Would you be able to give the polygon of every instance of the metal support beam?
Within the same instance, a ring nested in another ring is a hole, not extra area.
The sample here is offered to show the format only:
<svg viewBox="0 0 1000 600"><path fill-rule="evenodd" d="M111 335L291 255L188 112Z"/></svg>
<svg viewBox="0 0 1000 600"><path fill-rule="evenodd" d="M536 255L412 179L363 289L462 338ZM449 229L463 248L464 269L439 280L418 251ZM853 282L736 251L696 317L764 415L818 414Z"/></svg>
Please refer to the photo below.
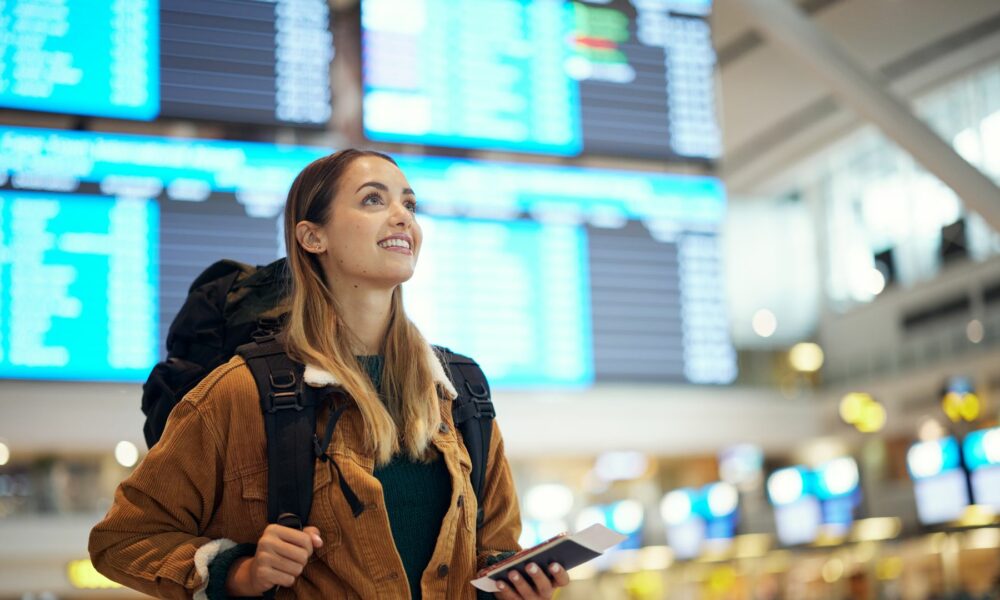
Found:
<svg viewBox="0 0 1000 600"><path fill-rule="evenodd" d="M815 24L788 0L740 0L734 4L742 6L758 30L774 43L811 68L815 75L827 83L835 95L881 129L883 133L910 154L926 169L951 188L968 208L980 214L995 231L1000 231L1000 190L994 182L963 158L889 90L887 85L848 56L833 38Z"/></svg>

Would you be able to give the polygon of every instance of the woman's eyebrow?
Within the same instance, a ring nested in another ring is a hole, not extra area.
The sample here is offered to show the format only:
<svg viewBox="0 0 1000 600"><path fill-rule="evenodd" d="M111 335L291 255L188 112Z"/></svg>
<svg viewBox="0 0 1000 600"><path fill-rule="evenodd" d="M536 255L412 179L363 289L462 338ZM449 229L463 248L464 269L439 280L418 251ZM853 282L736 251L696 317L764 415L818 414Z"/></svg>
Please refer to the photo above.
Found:
<svg viewBox="0 0 1000 600"><path fill-rule="evenodd" d="M366 187L372 187L377 189L381 191L388 192L389 190L388 186L380 182L374 181L371 181L364 183L357 189L356 193L362 189ZM410 195L415 196L415 193L412 188L406 187L408 188L403 188L402 193L404 195Z"/></svg>

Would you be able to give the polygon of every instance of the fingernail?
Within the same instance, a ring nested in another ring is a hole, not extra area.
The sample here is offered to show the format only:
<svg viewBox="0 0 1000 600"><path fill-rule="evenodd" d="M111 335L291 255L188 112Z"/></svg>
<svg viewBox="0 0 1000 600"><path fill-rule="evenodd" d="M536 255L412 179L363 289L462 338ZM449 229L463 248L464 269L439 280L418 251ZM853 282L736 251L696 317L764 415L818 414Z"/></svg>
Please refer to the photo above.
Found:
<svg viewBox="0 0 1000 600"><path fill-rule="evenodd" d="M561 568L558 564L555 564L551 565L550 570L553 573L558 573L561 569Z"/></svg>
<svg viewBox="0 0 1000 600"><path fill-rule="evenodd" d="M534 564L531 564L527 566L526 570L530 573L534 574L538 571L538 567Z"/></svg>
<svg viewBox="0 0 1000 600"><path fill-rule="evenodd" d="M511 574L510 578L512 581L516 581L520 579L520 577L516 572Z"/></svg>
<svg viewBox="0 0 1000 600"><path fill-rule="evenodd" d="M502 590L506 589L506 585L504 583L500 582L497 583L497 588L502 591Z"/></svg>

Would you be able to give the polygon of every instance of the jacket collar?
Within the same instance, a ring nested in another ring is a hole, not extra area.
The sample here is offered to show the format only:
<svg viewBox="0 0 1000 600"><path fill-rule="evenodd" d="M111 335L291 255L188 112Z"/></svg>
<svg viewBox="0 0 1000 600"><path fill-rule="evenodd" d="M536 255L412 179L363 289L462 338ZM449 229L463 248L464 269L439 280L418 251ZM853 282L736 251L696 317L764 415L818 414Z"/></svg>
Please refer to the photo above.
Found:
<svg viewBox="0 0 1000 600"><path fill-rule="evenodd" d="M458 394L443 367L440 358L430 344L424 344L423 359L430 370L434 383L451 399L456 398ZM315 387L338 386L342 384L333 374L314 365L306 364L303 379L309 385Z"/></svg>

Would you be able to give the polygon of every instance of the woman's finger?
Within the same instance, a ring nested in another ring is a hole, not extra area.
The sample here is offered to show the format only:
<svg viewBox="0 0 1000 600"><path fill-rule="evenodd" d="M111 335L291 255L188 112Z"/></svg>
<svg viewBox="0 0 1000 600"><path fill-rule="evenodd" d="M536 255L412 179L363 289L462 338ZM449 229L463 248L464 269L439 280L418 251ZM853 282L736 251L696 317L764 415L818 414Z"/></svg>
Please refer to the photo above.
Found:
<svg viewBox="0 0 1000 600"><path fill-rule="evenodd" d="M528 575L534 584L534 588L538 596L542 598L551 598L553 588L548 575L536 563L529 563L525 569Z"/></svg>
<svg viewBox="0 0 1000 600"><path fill-rule="evenodd" d="M262 566L271 569L276 572L285 573L294 576L298 576L302 572L304 565L300 563L286 559L278 555L270 554L265 554L258 558Z"/></svg>
<svg viewBox="0 0 1000 600"><path fill-rule="evenodd" d="M265 589L269 589L277 585L285 587L291 587L295 581L295 577L282 571L278 570L271 566L265 565L260 565L257 570L256 579L264 585Z"/></svg>
<svg viewBox="0 0 1000 600"><path fill-rule="evenodd" d="M497 584L499 591L495 593L495 597L501 600L521 600L520 596L509 583L498 581Z"/></svg>
<svg viewBox="0 0 1000 600"><path fill-rule="evenodd" d="M555 587L564 587L570 583L570 579L567 571L562 566L557 563L554 563L550 565L548 570L551 575Z"/></svg>
<svg viewBox="0 0 1000 600"><path fill-rule="evenodd" d="M507 578L518 594L525 600L536 600L538 597L531 585L517 570L511 570L508 575Z"/></svg>
<svg viewBox="0 0 1000 600"><path fill-rule="evenodd" d="M304 565L308 560L311 552L302 547L295 544L282 541L280 541L271 545L270 549L279 557Z"/></svg>

